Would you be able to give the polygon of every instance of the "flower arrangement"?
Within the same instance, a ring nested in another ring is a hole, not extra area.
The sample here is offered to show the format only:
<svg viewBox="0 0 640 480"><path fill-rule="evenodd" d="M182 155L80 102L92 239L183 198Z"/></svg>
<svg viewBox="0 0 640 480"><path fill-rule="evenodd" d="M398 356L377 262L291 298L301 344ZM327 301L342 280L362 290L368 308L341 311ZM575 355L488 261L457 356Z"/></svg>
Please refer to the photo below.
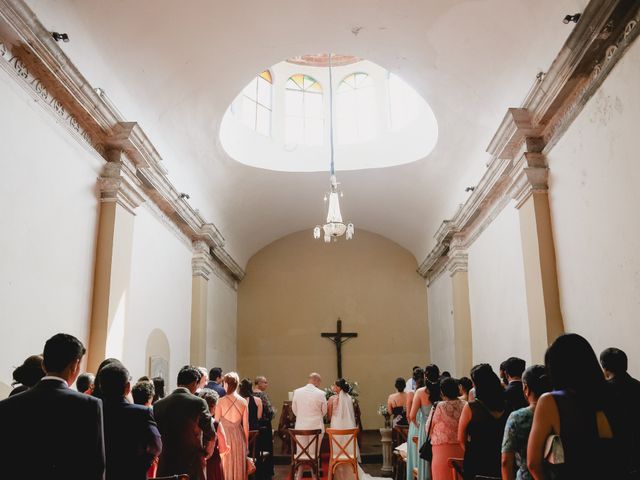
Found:
<svg viewBox="0 0 640 480"><path fill-rule="evenodd" d="M385 428L390 428L391 424L390 420L391 416L391 414L388 410L387 405L381 404L378 406L377 413L380 415L384 417L384 424Z"/></svg>
<svg viewBox="0 0 640 480"><path fill-rule="evenodd" d="M346 381L350 388L349 394L352 398L353 402L356 403L359 395L359 385L357 381L355 382ZM324 389L326 400L335 395L330 385Z"/></svg>

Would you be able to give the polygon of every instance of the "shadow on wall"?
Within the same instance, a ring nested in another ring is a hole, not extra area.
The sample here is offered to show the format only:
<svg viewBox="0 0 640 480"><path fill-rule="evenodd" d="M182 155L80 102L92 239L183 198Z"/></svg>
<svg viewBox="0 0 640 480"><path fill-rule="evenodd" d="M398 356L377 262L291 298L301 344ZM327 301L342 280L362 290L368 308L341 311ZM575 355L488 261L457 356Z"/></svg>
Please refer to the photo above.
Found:
<svg viewBox="0 0 640 480"><path fill-rule="evenodd" d="M171 380L169 368L170 364L170 347L168 338L162 329L154 329L149 334L146 345L146 353L145 358L148 363L145 369L150 377L162 377L165 381L165 390L168 394L171 390L169 387Z"/></svg>

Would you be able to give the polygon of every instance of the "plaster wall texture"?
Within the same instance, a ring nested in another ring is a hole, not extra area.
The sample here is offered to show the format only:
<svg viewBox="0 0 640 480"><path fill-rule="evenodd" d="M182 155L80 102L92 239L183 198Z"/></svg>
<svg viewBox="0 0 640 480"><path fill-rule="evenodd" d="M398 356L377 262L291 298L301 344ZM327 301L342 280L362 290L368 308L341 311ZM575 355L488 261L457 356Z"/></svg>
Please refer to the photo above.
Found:
<svg viewBox="0 0 640 480"><path fill-rule="evenodd" d="M126 314L122 360L129 370L134 380L143 375L149 375L149 355L160 356L166 354L166 342L169 352L169 366L168 379L165 384L171 388L175 387L177 371L183 366L189 364L191 303L192 252L190 246L177 237L170 229L159 220L149 207L143 204L136 210L131 261L131 276L128 290L125 294ZM161 341L165 337L168 342Z"/></svg>
<svg viewBox="0 0 640 480"><path fill-rule="evenodd" d="M207 326L206 359L208 368L219 367L226 371L231 371L237 369L236 360L237 330L236 325L238 296L236 291L224 281L212 273L209 279L207 293L208 298L207 305Z"/></svg>
<svg viewBox="0 0 640 480"><path fill-rule="evenodd" d="M453 372L455 363L454 346L454 333L453 300L452 280L449 274L446 270L433 282L429 284L427 297L428 303L429 335L431 357L431 361L439 366L443 370L448 370L455 375L459 373Z"/></svg>
<svg viewBox="0 0 640 480"><path fill-rule="evenodd" d="M376 412L379 403L385 403L397 377L408 378L412 365L425 365L430 361L425 281L416 272L416 260L410 252L381 236L358 229L353 240L327 244L314 240L310 230L286 236L262 249L249 261L246 276L239 286L238 299L238 368L241 376L266 375L270 383L269 394L280 412L288 392L306 384L309 372L316 371L323 376L323 387L331 385L337 376L335 347L329 340L320 337L321 332L335 332L338 316L343 319L343 331L357 332L359 336L343 345L343 375L349 380L359 382L364 428L382 427L383 420Z"/></svg>
<svg viewBox="0 0 640 480"><path fill-rule="evenodd" d="M615 346L628 352L631 375L640 376L640 356L637 352L637 343L640 336L640 254L638 248L640 221L638 210L640 203L640 167L638 163L638 124L640 120L640 97L637 92L640 79L640 43L636 40L549 155L550 177L550 204L557 258L558 279L565 330L582 334L590 341L597 354L606 347Z"/></svg>
<svg viewBox="0 0 640 480"><path fill-rule="evenodd" d="M468 274L472 332L473 364L482 363L490 363L497 372L500 363L510 356L515 356L525 359L529 364L531 355L522 248L518 212L510 202L468 249Z"/></svg>
<svg viewBox="0 0 640 480"><path fill-rule="evenodd" d="M29 355L41 353L46 339L59 332L74 334L87 346L99 204L95 184L103 162L101 158L79 144L12 79L4 71L0 70L0 191L0 303L1 307L0 324L0 399L8 395L12 371Z"/></svg>

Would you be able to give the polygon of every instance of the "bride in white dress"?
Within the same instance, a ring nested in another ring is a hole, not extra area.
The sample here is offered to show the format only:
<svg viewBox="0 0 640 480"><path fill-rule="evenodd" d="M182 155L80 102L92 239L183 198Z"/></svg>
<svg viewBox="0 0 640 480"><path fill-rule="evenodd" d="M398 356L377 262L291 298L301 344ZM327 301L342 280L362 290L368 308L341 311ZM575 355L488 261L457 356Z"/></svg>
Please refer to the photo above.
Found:
<svg viewBox="0 0 640 480"><path fill-rule="evenodd" d="M328 415L330 418L330 428L335 429L351 429L356 428L356 424L353 400L349 393L350 387L344 379L338 379L331 388L337 394L329 398L328 407ZM349 465L341 465L336 468L334 475L334 480L355 480L354 472ZM374 477L365 473L358 463L358 480L389 480L382 477ZM343 446L348 439L348 435L338 439ZM354 448L350 444L346 451L351 454ZM359 450L356 449L358 460L360 460Z"/></svg>

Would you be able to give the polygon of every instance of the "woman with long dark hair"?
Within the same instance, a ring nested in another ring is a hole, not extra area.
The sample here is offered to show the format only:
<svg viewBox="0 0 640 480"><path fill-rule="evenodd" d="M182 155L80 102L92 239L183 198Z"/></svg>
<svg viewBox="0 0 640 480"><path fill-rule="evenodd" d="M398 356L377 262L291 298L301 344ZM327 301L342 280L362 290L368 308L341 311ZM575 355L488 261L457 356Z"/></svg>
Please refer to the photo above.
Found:
<svg viewBox="0 0 640 480"><path fill-rule="evenodd" d="M477 475L500 477L501 473L501 447L504 429L508 413L505 406L504 393L500 380L489 364L480 364L473 367L471 371L471 377L475 386L475 400L464 406L459 422L458 435L458 440L464 452L464 480L474 480Z"/></svg>
<svg viewBox="0 0 640 480"><path fill-rule="evenodd" d="M535 412L527 452L529 470L536 480L546 479L543 462L545 446L549 435L560 435L565 460L562 465L553 465L554 478L566 479L583 478L595 479L606 478L626 478L622 472L624 462L619 458L626 431L620 413L624 411L614 405L609 394L609 389L595 353L587 340L578 334L567 334L559 336L548 349L545 355L545 365L551 378L553 391L540 397Z"/></svg>
<svg viewBox="0 0 640 480"><path fill-rule="evenodd" d="M406 460L407 474L406 478L411 480L413 473L413 469L418 467L418 472L427 472L422 475L428 475L428 463L421 459L418 454L418 449L421 445L420 438L424 439L427 433L420 433L424 431L424 427L429 411L426 407L422 407L415 409L413 418L411 414L414 398L417 392L423 389L425 382L424 370L418 367L413 370L413 379L415 383L416 391L407 393L407 405L406 410L409 415L409 425L407 441L407 456ZM418 442L417 449L411 438L418 436ZM421 477L419 475L417 480L425 480L425 476Z"/></svg>

